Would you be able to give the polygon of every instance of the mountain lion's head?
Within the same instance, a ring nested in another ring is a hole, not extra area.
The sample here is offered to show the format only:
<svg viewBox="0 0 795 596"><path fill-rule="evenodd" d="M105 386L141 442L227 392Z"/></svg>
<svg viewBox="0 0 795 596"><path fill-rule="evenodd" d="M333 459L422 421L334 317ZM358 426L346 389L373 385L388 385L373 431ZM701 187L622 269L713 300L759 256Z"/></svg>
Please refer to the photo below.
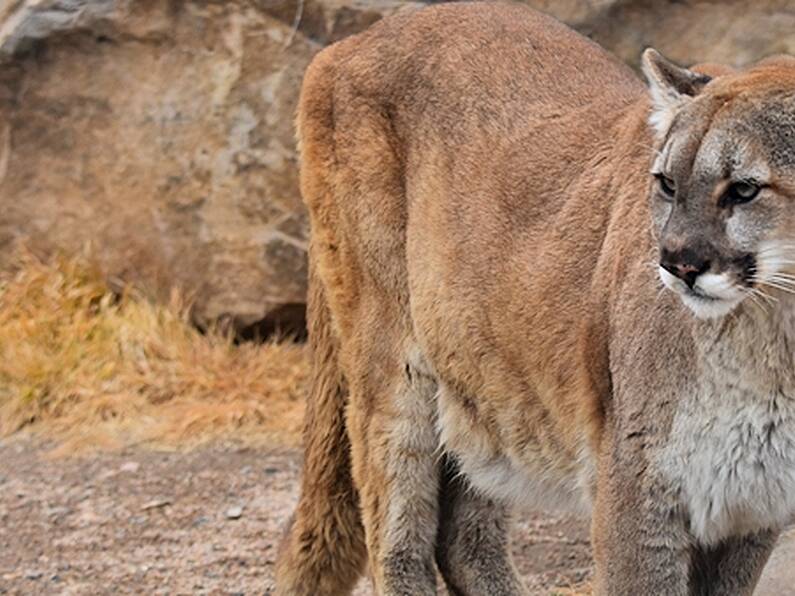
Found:
<svg viewBox="0 0 795 596"><path fill-rule="evenodd" d="M746 298L775 301L775 294L795 291L795 58L768 59L745 71L710 77L708 68L698 72L675 66L650 49L643 55L643 69L649 81L652 100L651 123L657 134L656 152L651 169L651 196L654 231L660 247L659 273L665 285L678 294L698 318L718 317L729 313Z"/></svg>

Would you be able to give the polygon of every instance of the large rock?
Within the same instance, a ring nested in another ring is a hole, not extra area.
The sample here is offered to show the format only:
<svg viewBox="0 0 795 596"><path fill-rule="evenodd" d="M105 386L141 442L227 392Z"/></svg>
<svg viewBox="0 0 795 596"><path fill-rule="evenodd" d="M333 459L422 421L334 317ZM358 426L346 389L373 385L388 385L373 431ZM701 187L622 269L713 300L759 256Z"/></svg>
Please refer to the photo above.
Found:
<svg viewBox="0 0 795 596"><path fill-rule="evenodd" d="M672 59L687 65L697 62L716 62L742 66L769 55L780 53L795 53L795 0L525 0L527 4L553 15L566 22L612 51L629 64L637 66L643 49L653 46Z"/></svg>
<svg viewBox="0 0 795 596"><path fill-rule="evenodd" d="M614 0L607 2L598 0L592 4L602 7L581 23L580 29L632 65L637 65L643 49L650 46L657 48L670 58L684 64L699 62L718 62L740 67L772 54L795 54L795 0L702 0Z"/></svg>
<svg viewBox="0 0 795 596"><path fill-rule="evenodd" d="M303 69L319 45L292 31L289 25L243 3L118 2L110 1L44 1L23 3L6 21L0 44L7 56L0 133L2 163L0 241L27 235L34 244L74 251L89 243L110 276L131 281L162 295L175 285L196 296L198 319L211 320L230 314L241 327L260 319L279 305L304 302L306 222L296 190L296 164L291 119Z"/></svg>
<svg viewBox="0 0 795 596"><path fill-rule="evenodd" d="M111 279L130 281L163 297L175 285L195 297L197 318L203 322L231 316L238 327L245 327L273 313L293 312L289 305L304 303L307 223L297 189L297 168L292 121L303 69L323 43L374 22L382 12L341 7L330 9L312 3L200 2L93 0L33 0L7 4L0 14L0 243L0 260L9 258L8 246L13 239L25 238L38 249L89 250L98 257ZM381 3L378 10L388 12L397 6Z"/></svg>
<svg viewBox="0 0 795 596"><path fill-rule="evenodd" d="M22 237L39 249L89 250L99 258L110 279L130 281L163 297L176 285L196 298L196 318L205 322L227 317L243 329L274 315L299 312L305 294L307 221L299 199L292 122L302 72L315 52L328 43L365 28L383 16L411 3L393 1L337 0L7 0L0 4L0 267L8 264L10 243ZM770 53L795 51L794 2L743 0L733 2L637 0L533 0L528 3L560 17L634 64L643 48L652 44L679 62L722 61L740 65Z"/></svg>

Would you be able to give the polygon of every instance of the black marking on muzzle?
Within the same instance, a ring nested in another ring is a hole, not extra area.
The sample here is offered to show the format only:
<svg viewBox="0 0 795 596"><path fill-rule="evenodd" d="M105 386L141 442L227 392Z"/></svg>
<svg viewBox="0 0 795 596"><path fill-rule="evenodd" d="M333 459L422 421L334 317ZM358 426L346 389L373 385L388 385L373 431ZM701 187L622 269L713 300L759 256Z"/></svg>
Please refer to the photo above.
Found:
<svg viewBox="0 0 795 596"><path fill-rule="evenodd" d="M753 286L753 279L757 273L757 261L753 254L749 253L735 260L735 262L739 270L739 276L743 283L749 286Z"/></svg>

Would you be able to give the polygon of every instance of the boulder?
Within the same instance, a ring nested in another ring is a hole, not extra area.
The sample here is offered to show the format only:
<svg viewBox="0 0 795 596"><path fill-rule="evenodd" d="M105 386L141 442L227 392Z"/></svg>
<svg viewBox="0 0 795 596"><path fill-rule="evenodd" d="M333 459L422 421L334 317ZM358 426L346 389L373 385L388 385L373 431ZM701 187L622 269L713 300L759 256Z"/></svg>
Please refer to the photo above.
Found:
<svg viewBox="0 0 795 596"><path fill-rule="evenodd" d="M291 120L303 70L320 44L294 32L287 24L245 3L227 2L109 1L51 1L25 2L6 22L0 44L6 58L0 117L0 243L24 236L36 247L75 251L89 249L111 278L131 282L163 297L175 286L195 298L197 320L207 322L231 316L237 326L249 325L283 304L303 303L305 288L306 219L297 192L297 168Z"/></svg>
<svg viewBox="0 0 795 596"><path fill-rule="evenodd" d="M707 0L612 0L592 3L602 7L578 26L580 30L633 66L637 66L643 49L650 46L656 48L669 58L682 64L689 65L698 62L715 62L740 67L774 54L795 54L795 4L790 0L725 0L720 2Z"/></svg>
<svg viewBox="0 0 795 596"><path fill-rule="evenodd" d="M307 219L299 197L292 121L303 71L314 54L325 45L363 29L389 13L419 4L382 0L19 0L0 6L0 267L13 266L11 246L20 239L40 251L86 251L99 261L112 283L132 283L161 298L177 287L194 299L197 322L229 321L238 329L273 329L271 318L286 315L299 321L306 288ZM741 65L770 53L795 51L795 14L787 1L531 0L527 3L565 20L634 65L644 47L652 45L681 63L720 61Z"/></svg>
<svg viewBox="0 0 795 596"><path fill-rule="evenodd" d="M325 43L366 26L400 5L381 3L377 10L346 5L330 8L312 2L176 2L164 0L30 0L6 5L0 16L0 266L9 265L11 243L21 238L38 250L89 251L113 281L128 282L164 298L174 286L193 297L197 321L231 320L237 328L247 328L274 313L293 313L305 296L307 220L297 189L297 161L293 135L293 116L303 71L311 58Z"/></svg>

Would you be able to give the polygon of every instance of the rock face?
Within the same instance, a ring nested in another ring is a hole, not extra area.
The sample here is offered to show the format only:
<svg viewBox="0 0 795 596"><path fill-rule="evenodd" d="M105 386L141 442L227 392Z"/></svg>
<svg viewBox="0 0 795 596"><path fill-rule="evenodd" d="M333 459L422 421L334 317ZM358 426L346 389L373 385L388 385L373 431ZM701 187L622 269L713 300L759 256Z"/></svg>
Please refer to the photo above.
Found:
<svg viewBox="0 0 795 596"><path fill-rule="evenodd" d="M291 117L304 68L319 45L262 11L239 3L120 2L28 2L7 19L0 46L6 54L0 136L2 212L0 216L0 242L24 234L36 245L76 251L89 243L110 276L132 281L162 296L173 284L196 296L197 317L208 321L229 315L240 327L261 319L278 305L304 302L306 219L299 203Z"/></svg>
<svg viewBox="0 0 795 596"><path fill-rule="evenodd" d="M194 297L199 322L228 318L241 329L283 313L299 313L305 294L307 221L299 198L292 121L303 70L318 49L413 3L379 0L9 0L0 5L0 267L9 266L10 244L21 238L38 249L88 250L99 259L110 279L128 280L160 297L176 286ZM637 0L534 0L527 2L570 23L635 65L642 48L652 44L678 62L719 61L740 65L771 53L795 51L795 2L740 0L734 2Z"/></svg>
<svg viewBox="0 0 795 596"><path fill-rule="evenodd" d="M323 43L374 22L382 14L343 7L332 11L308 1L300 11L292 3L202 2L87 0L36 0L5 6L0 37L0 248L21 237L40 249L83 250L87 245L112 278L133 282L162 297L175 285L195 297L197 319L208 322L229 316L238 327L246 327L274 313L294 312L289 306L304 303L307 223L297 188L297 165L292 120L303 70ZM378 9L386 13L395 6L381 5Z"/></svg>
<svg viewBox="0 0 795 596"><path fill-rule="evenodd" d="M603 5L591 17L583 20L578 28L633 66L638 64L641 52L646 47L655 47L672 60L688 65L697 62L715 62L740 67L774 54L795 54L795 3L791 0L661 0L598 0L594 2L583 1L578 4Z"/></svg>

